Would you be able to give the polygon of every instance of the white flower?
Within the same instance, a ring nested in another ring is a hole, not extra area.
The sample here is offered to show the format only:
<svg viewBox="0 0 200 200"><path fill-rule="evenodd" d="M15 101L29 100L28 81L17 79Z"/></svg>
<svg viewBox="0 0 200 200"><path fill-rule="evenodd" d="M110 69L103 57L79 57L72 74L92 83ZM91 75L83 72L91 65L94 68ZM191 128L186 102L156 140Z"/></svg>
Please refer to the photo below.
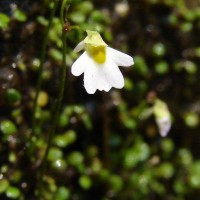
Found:
<svg viewBox="0 0 200 200"><path fill-rule="evenodd" d="M156 119L157 124L158 126L159 132L162 137L166 137L171 128L171 120L169 115L164 117Z"/></svg>
<svg viewBox="0 0 200 200"><path fill-rule="evenodd" d="M170 112L166 103L158 99L156 99L153 107L154 109L154 114L156 119L156 123L157 123L160 135L163 137L167 136L167 135L171 128L171 123Z"/></svg>
<svg viewBox="0 0 200 200"><path fill-rule="evenodd" d="M84 86L86 90L89 94L94 94L97 89L101 91L103 90L107 92L113 87L120 89L124 87L124 79L118 67L119 66L129 67L134 64L132 57L128 55L107 46L107 45L102 39L98 32L92 31L87 31L88 36L81 42L77 46L74 51L77 52L85 48L86 51L76 60L72 66L71 72L75 76L79 76L84 72Z"/></svg>

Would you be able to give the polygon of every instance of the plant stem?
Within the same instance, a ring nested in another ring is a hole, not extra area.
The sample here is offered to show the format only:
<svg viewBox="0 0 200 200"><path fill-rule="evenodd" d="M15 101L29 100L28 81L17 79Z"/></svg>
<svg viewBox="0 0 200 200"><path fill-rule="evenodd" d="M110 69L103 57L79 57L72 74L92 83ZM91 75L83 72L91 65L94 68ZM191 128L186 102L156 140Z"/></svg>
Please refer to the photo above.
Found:
<svg viewBox="0 0 200 200"><path fill-rule="evenodd" d="M35 134L36 130L36 118L37 102L39 94L41 87L42 81L42 77L43 65L45 60L47 44L48 44L48 36L50 28L52 24L53 18L55 15L55 14L57 7L58 3L57 0L51 0L50 3L50 4L53 3L53 8L51 10L49 21L47 26L45 30L44 39L42 46L41 51L40 63L38 71L38 79L36 87L36 91L33 104L32 124L32 131L33 135Z"/></svg>
<svg viewBox="0 0 200 200"><path fill-rule="evenodd" d="M61 74L62 74L61 78L60 89L57 101L55 108L56 106L55 112L53 116L54 116L52 120L53 121L52 124L49 135L47 147L44 157L43 163L45 164L47 156L48 156L49 149L51 145L53 135L54 135L56 130L57 124L59 117L60 110L63 97L65 85L66 73L67 66L66 65L66 36L64 32L62 34L62 41L63 45L62 54L62 70ZM63 15L65 6L67 1L68 0L63 0L61 8L60 18L62 26L63 28L64 22Z"/></svg>
<svg viewBox="0 0 200 200"><path fill-rule="evenodd" d="M59 116L62 101L65 87L66 72L67 68L66 61L66 36L64 30L62 33L62 45L63 43L62 52L62 65L61 78L60 89L57 101L55 107L56 107L55 112L53 116L52 123L49 134L48 139L47 147L43 158L41 171L38 183L39 183L39 187L38 189L42 188L42 184L44 173L46 166L47 159L50 148L52 143L52 139L55 133ZM63 28L65 20L64 17L64 11L67 1L68 0L63 0L60 13L60 20Z"/></svg>

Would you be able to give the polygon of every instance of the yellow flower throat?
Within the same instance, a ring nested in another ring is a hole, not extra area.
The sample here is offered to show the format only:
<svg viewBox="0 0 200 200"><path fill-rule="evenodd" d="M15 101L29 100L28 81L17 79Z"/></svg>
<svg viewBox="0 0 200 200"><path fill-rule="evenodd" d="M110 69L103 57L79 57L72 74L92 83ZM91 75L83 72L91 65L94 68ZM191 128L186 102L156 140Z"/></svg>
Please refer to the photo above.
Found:
<svg viewBox="0 0 200 200"><path fill-rule="evenodd" d="M106 55L105 46L97 46L97 47L90 45L88 45L86 49L86 50L89 54L94 60L96 62L100 64L103 64L106 60Z"/></svg>

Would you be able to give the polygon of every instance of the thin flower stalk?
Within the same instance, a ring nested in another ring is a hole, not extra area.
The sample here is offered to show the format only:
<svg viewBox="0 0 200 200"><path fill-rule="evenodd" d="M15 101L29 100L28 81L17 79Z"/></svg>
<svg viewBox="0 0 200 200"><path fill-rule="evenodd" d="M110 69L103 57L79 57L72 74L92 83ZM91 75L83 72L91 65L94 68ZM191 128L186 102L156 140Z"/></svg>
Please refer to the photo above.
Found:
<svg viewBox="0 0 200 200"><path fill-rule="evenodd" d="M53 116L52 123L49 134L48 139L47 145L44 156L43 158L41 171L39 179L39 187L41 187L43 182L44 174L46 166L48 154L52 143L52 139L54 135L56 130L60 112L65 86L66 74L67 67L66 64L66 35L64 31L62 33L62 46L63 44L62 51L62 70L61 74L62 74L60 86L60 89L57 101L55 107L56 107L55 112ZM63 28L64 26L64 21L65 23L64 15L65 7L66 9L67 0L63 0L60 12L60 20ZM41 189L39 188L38 188L39 190Z"/></svg>

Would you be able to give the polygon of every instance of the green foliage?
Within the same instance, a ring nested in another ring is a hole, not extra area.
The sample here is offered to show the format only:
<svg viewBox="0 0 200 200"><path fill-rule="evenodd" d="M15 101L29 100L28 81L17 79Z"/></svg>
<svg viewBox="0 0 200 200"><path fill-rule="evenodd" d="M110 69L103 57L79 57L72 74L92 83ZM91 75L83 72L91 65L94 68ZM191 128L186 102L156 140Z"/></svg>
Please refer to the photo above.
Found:
<svg viewBox="0 0 200 200"><path fill-rule="evenodd" d="M8 28L9 25L10 19L6 14L2 13L0 13L0 29L3 29Z"/></svg>
<svg viewBox="0 0 200 200"><path fill-rule="evenodd" d="M65 147L73 143L74 143L74 140L75 142L77 135L76 137L76 133L72 130L70 130L64 133L65 134L56 135L54 139L56 145L61 148Z"/></svg>
<svg viewBox="0 0 200 200"><path fill-rule="evenodd" d="M21 100L21 96L20 92L13 88L11 88L7 90L7 98L8 100L11 104Z"/></svg>
<svg viewBox="0 0 200 200"><path fill-rule="evenodd" d="M24 12L18 9L15 9L13 13L14 18L17 20L21 22L25 22L27 19L27 18Z"/></svg>
<svg viewBox="0 0 200 200"><path fill-rule="evenodd" d="M1 185L0 190L0 194L6 191L9 185L9 181L6 179L1 179L0 182L0 187Z"/></svg>
<svg viewBox="0 0 200 200"><path fill-rule="evenodd" d="M11 186L9 186L6 191L6 196L10 199L18 199L20 195L20 192L18 188Z"/></svg>
<svg viewBox="0 0 200 200"><path fill-rule="evenodd" d="M89 176L83 175L79 178L79 183L82 188L86 190L87 190L92 186L92 182Z"/></svg>
<svg viewBox="0 0 200 200"><path fill-rule="evenodd" d="M62 186L60 187L59 187L57 192L56 195L56 199L59 200L66 200L70 199L70 190L67 188L63 186Z"/></svg>
<svg viewBox="0 0 200 200"><path fill-rule="evenodd" d="M17 132L17 127L16 126L12 121L8 120L3 120L2 122L1 120L0 127L0 128L2 132L5 136L8 136L13 134Z"/></svg>
<svg viewBox="0 0 200 200"><path fill-rule="evenodd" d="M158 43L154 45L152 49L152 53L156 56L159 57L163 56L166 52L166 48L164 44L162 43Z"/></svg>

